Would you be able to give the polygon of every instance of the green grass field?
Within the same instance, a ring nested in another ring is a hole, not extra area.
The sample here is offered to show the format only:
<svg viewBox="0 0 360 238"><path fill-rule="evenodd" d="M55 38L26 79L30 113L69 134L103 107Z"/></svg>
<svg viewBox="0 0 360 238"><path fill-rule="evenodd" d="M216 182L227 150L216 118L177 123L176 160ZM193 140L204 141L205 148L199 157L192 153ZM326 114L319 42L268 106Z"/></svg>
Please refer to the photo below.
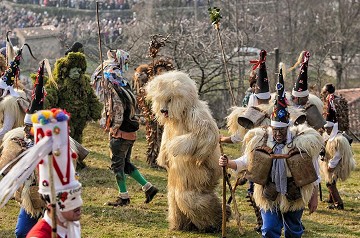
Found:
<svg viewBox="0 0 360 238"><path fill-rule="evenodd" d="M122 237L126 238L139 237L152 238L158 237L181 238L200 238L221 237L221 233L215 234L207 234L184 232L174 232L168 230L167 215L167 198L166 194L167 174L165 170L150 168L146 162L146 143L143 128L138 132L138 139L134 146L132 160L147 179L158 187L160 191L150 204L143 204L145 198L140 186L131 178L127 180L128 188L131 198L131 205L124 207L112 208L103 204L114 199L118 193L113 174L109 169L110 164L107 134L95 124L89 124L85 131L84 144L91 152L85 161L88 167L80 172L80 180L83 186L83 196L84 204L81 222L82 230L82 237L96 238L101 237L105 238ZM316 213L309 215L306 209L304 213L303 220L306 230L303 237L322 237L341 238L360 237L360 213L359 209L360 201L360 187L358 183L360 179L360 170L358 167L352 174L351 178L345 182L338 182L338 189L344 201L345 211L333 211L326 208L327 204L320 202ZM255 214L245 199L247 186L238 187L236 195L239 209L243 219L242 224L245 230L243 237L259 237L261 236L252 230L255 225ZM0 209L0 238L15 237L14 232L19 206L13 199L5 207ZM227 225L227 238L239 237L239 233L233 218ZM236 157L241 154L237 145L224 145L224 150L226 154ZM357 164L360 164L360 144L353 145ZM323 183L323 198L327 197L328 193ZM221 189L219 185L218 191L220 196Z"/></svg>

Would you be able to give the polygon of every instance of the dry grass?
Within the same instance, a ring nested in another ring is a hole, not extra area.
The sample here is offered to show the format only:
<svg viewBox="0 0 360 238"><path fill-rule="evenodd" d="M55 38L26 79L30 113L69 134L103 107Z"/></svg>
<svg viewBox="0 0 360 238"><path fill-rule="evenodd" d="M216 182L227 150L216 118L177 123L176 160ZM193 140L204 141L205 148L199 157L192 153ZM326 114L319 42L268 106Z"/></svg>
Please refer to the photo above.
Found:
<svg viewBox="0 0 360 238"><path fill-rule="evenodd" d="M139 138L135 144L133 151L133 161L146 178L158 187L160 192L150 204L144 204L144 195L139 185L132 179L128 179L128 188L131 198L131 204L126 207L113 208L103 205L109 200L113 199L118 195L114 177L108 167L110 164L107 135L93 123L86 127L84 145L92 151L86 160L88 167L80 172L80 179L84 187L83 196L84 203L82 221L81 219L83 237L95 238L100 237L106 238L115 237L144 237L199 238L220 237L222 234L206 234L168 231L167 217L167 206L166 191L167 175L165 170L148 168L145 155L146 147L145 137L142 129L138 134ZM310 216L306 210L302 219L306 229L304 237L326 237L339 238L360 237L359 211L360 199L360 187L357 183L360 179L360 170L358 167L353 173L351 179L337 185L345 204L345 211L333 211L326 208L327 204L320 202L318 211ZM14 201L10 201L4 208L0 209L0 238L13 237L19 207ZM247 185L237 188L237 199L243 219L242 224L246 231L244 237L260 237L253 230L255 223L255 216L245 199ZM227 225L227 238L239 237L235 221L231 220ZM234 145L224 145L225 153L235 157L240 154L239 149ZM359 165L360 144L353 145ZM324 199L328 195L325 185L323 183L323 193ZM219 186L219 195L222 190Z"/></svg>

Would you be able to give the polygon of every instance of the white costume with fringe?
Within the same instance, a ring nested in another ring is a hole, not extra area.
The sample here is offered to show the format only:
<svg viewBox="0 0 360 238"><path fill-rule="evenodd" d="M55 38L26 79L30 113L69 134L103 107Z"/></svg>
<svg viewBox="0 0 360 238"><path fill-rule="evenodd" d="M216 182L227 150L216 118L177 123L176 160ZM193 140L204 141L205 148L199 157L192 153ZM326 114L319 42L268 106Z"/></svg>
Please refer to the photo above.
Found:
<svg viewBox="0 0 360 238"><path fill-rule="evenodd" d="M287 144L282 150L282 154L288 154L290 150L295 148L301 151L305 151L313 160L314 167L318 174L318 163L317 161L318 155L323 145L323 140L319 133L313 129L305 125L300 125L298 126L293 126L288 129ZM261 209L275 211L277 207L282 212L294 211L302 209L307 205L312 195L315 184L316 186L320 181L320 177L318 180L310 184L304 186L300 188L302 197L294 201L289 201L286 196L279 193L275 201L266 200L263 196L263 186L255 183L254 198L256 203ZM272 129L269 127L267 128L256 128L249 131L244 138L244 144L245 152L243 157L235 161L237 165L237 172L239 172L246 169L247 165L247 158L249 158L256 148L261 146L265 143L262 140L267 132L267 140L266 145L271 148L273 148L275 144L272 133ZM285 162L287 178L292 176L290 171Z"/></svg>
<svg viewBox="0 0 360 238"><path fill-rule="evenodd" d="M347 139L340 133L336 133L336 134L332 136L327 140L325 148L325 154L324 159L320 161L321 171L325 179L326 183L332 183L338 179L344 181L349 178L351 172L355 167L355 161L353 157L353 153L350 145ZM333 172L328 172L328 167L335 168ZM325 132L324 134L325 140L329 137Z"/></svg>

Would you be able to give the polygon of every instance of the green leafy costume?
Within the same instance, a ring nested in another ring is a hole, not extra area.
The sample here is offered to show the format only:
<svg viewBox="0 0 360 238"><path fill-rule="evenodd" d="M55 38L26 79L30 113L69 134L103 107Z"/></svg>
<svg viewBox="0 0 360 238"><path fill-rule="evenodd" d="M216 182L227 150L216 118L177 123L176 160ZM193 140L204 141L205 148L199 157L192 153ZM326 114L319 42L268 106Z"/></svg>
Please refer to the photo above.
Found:
<svg viewBox="0 0 360 238"><path fill-rule="evenodd" d="M57 88L53 83L47 82L46 87L47 95L45 99L45 108L59 108L64 109L71 114L70 121L70 136L81 144L82 141L82 134L87 122L93 120L97 120L101 118L101 111L103 106L101 104L98 100L90 84L90 78L85 73L87 67L86 62L85 55L79 52L75 53L71 53L57 60L55 66L53 73L54 79L57 85Z"/></svg>

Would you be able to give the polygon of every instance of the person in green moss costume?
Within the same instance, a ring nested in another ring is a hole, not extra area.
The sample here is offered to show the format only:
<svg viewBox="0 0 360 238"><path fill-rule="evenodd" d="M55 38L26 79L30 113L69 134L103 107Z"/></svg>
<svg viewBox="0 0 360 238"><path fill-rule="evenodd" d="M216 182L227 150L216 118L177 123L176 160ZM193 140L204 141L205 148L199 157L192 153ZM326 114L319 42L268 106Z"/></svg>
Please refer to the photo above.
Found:
<svg viewBox="0 0 360 238"><path fill-rule="evenodd" d="M90 80L89 76L85 74L86 68L87 66L85 56L82 52L69 52L66 56L61 58L56 61L53 73L54 79L57 85L56 87L52 82L47 82L46 87L47 95L45 101L45 108L59 108L64 109L71 114L70 121L70 136L78 142L82 143L83 131L87 122L93 120L97 120L101 118L102 105L98 100L90 84Z"/></svg>

